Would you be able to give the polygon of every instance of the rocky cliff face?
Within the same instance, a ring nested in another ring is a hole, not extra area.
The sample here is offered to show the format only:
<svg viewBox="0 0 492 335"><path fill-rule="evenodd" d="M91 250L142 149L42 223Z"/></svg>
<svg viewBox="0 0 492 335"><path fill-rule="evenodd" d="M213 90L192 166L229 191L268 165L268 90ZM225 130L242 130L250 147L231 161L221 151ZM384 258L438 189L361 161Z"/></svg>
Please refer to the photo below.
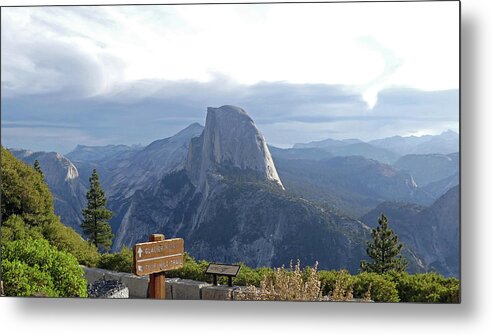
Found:
<svg viewBox="0 0 492 335"><path fill-rule="evenodd" d="M27 164L32 166L35 160L39 161L45 179L52 193L54 200L55 213L61 217L61 220L64 224L73 228L80 233L81 231L80 225L83 220L81 210L85 207L86 199L85 195L87 191L86 187L80 181L78 169L69 159L58 153L52 152L33 152L25 150L10 150L16 158L20 159Z"/></svg>
<svg viewBox="0 0 492 335"><path fill-rule="evenodd" d="M205 127L200 137L192 139L184 168L171 171L145 190L138 190L127 200L120 213L114 220L119 222L113 249L147 239L147 235L154 232L163 232L169 237L177 236L185 238L186 250L195 257L222 262L235 262L240 261L252 266L280 266L298 258L305 264L313 264L317 260L323 268L347 268L356 272L360 259L364 258L364 244L368 228L358 221L336 215L299 198L292 196L285 192L264 139L249 116L240 108L228 106L209 108Z"/></svg>
<svg viewBox="0 0 492 335"><path fill-rule="evenodd" d="M321 268L346 268L354 272L358 269L360 260L365 258L364 245L367 235L367 228L360 222L325 211L302 199L290 196L278 187L267 184L237 181L225 179L216 183L206 198L199 192L188 177L186 171L179 171L166 176L155 189L136 193L123 219L114 244L115 248L145 240L149 234L157 231L165 233L169 237L179 236L185 238L185 248L194 258L220 262L243 262L251 266L277 266L286 265L292 260L300 259L303 264L312 265L318 260Z"/></svg>
<svg viewBox="0 0 492 335"><path fill-rule="evenodd" d="M206 124L202 134L197 140L193 141L189 151L186 167L192 181L202 193L207 194L207 178L213 175L222 174L229 170L237 174L249 173L261 179L274 182L283 188L264 138L255 125L253 121L243 109L233 106L223 106L219 108L208 107L207 111Z"/></svg>

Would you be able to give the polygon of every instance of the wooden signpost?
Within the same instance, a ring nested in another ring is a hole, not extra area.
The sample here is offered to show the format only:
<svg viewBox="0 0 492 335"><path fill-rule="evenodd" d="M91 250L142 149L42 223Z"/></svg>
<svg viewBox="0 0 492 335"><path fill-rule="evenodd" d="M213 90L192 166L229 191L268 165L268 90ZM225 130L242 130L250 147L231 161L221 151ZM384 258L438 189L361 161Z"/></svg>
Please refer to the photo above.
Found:
<svg viewBox="0 0 492 335"><path fill-rule="evenodd" d="M134 273L139 276L149 275L150 279L149 288L149 297L156 299L165 299L165 278L164 271L177 269L183 267L184 261L184 239L178 238L165 240L165 236L161 234L152 234L149 239L149 242L139 243L134 246Z"/></svg>

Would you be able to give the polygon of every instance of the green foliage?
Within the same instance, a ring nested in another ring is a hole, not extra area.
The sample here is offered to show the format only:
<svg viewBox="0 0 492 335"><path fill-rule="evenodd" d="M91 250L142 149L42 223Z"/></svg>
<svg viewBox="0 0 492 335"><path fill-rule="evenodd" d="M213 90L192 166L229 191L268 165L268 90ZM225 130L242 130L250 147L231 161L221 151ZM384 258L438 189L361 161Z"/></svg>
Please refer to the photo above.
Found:
<svg viewBox="0 0 492 335"><path fill-rule="evenodd" d="M198 262L195 261L189 254L185 253L184 258L184 265L182 268L166 272L166 277L173 277L185 279L189 279L201 281L211 282L211 278L205 274L205 272L209 264L209 262L203 260Z"/></svg>
<svg viewBox="0 0 492 335"><path fill-rule="evenodd" d="M184 265L182 268L166 272L166 276L207 282L212 283L213 281L213 276L205 274L205 272L210 262L203 260L197 261L187 253L185 253L184 261ZM233 278L233 285L247 286L252 285L259 286L261 281L273 274L273 269L264 267L255 269L253 269L241 263L235 263L242 266L237 276ZM221 275L218 279L219 284L223 285L227 284L227 277Z"/></svg>
<svg viewBox="0 0 492 335"><path fill-rule="evenodd" d="M346 271L326 270L321 270L317 273L321 282L322 295L328 295L335 290L335 285L337 281L340 277L340 272L346 278L351 279L351 275ZM350 280L343 281L348 285L343 288L349 290Z"/></svg>
<svg viewBox="0 0 492 335"><path fill-rule="evenodd" d="M401 255L402 244L398 242L398 237L394 234L393 230L388 227L388 220L382 213L378 221L378 226L371 231L372 240L368 242L367 253L372 259L371 263L364 261L361 262L361 269L364 271L373 272L382 274L392 270L400 271L404 271L409 263Z"/></svg>
<svg viewBox="0 0 492 335"><path fill-rule="evenodd" d="M242 266L241 267L239 272L237 276L233 280L233 285L244 286L254 285L255 286L259 286L261 281L268 277L273 276L273 269L264 267L254 269L247 266L241 263L237 264ZM225 285L227 278L223 276L222 280Z"/></svg>
<svg viewBox="0 0 492 335"><path fill-rule="evenodd" d="M350 274L346 269L341 269L343 270L338 271L336 275L335 282L332 289L329 293L330 300L335 301L349 301L353 300L353 278Z"/></svg>
<svg viewBox="0 0 492 335"><path fill-rule="evenodd" d="M50 296L71 297L87 297L87 283L85 279L83 271L78 264L74 256L68 253L58 250L43 239L24 239L15 241L9 242L2 246L2 273L6 291L12 296L23 295L29 295L38 293Z"/></svg>
<svg viewBox="0 0 492 335"><path fill-rule="evenodd" d="M102 255L97 265L97 267L113 271L122 272L133 273L133 253L131 249L127 247L123 247L120 252L116 253L111 253L113 254L107 253Z"/></svg>
<svg viewBox="0 0 492 335"><path fill-rule="evenodd" d="M407 302L424 302L447 303L459 303L460 299L460 295L459 280L456 278L446 278L439 274L431 272L432 273L426 273L410 275L408 273L390 272L385 276L395 283L401 300Z"/></svg>
<svg viewBox="0 0 492 335"><path fill-rule="evenodd" d="M21 216L13 214L4 222L2 222L1 233L1 245L11 241L27 239L39 239L44 238L52 245L75 256L78 262L83 265L90 266L95 266L99 260L100 256L96 248L83 239L80 235L70 228L65 226L56 219L52 222L40 226L30 227L26 225Z"/></svg>
<svg viewBox="0 0 492 335"><path fill-rule="evenodd" d="M2 259L2 275L4 282L6 296L35 296L58 297L58 293L55 288L52 277L47 272L43 272L38 265L32 266L32 267L23 262L17 261L10 261L7 259Z"/></svg>
<svg viewBox="0 0 492 335"><path fill-rule="evenodd" d="M42 178L43 177L44 178L43 172L42 171L38 160L36 159L33 166L34 170L40 174Z"/></svg>
<svg viewBox="0 0 492 335"><path fill-rule="evenodd" d="M369 290L371 300L378 302L430 302L453 303L459 302L459 280L455 278L447 278L435 273L428 273L411 275L405 272L395 271L390 271L382 275L377 273L363 272L356 275L350 275L346 270L334 271L336 270L325 271L323 270L318 272L319 277L321 284L323 295L328 295L333 293L338 284L338 290L348 291L352 288L354 298L364 298Z"/></svg>
<svg viewBox="0 0 492 335"><path fill-rule="evenodd" d="M371 300L378 302L397 302L400 300L398 291L396 287L396 283L392 282L387 278L382 275L375 273L363 272L353 277L352 283L353 291L354 296L359 297L363 297L366 292L370 292L370 296Z"/></svg>
<svg viewBox="0 0 492 335"><path fill-rule="evenodd" d="M2 245L10 241L19 240L29 238L38 239L43 237L60 250L66 251L74 255L80 263L89 266L94 266L97 262L99 255L96 248L92 246L73 230L63 225L58 216L54 215L54 210L52 197L48 187L39 173L33 168L16 159L10 152L1 147L2 158L1 162L2 180L2 197L1 208L2 216L1 239Z"/></svg>
<svg viewBox="0 0 492 335"><path fill-rule="evenodd" d="M350 297L361 299L365 298L369 290L371 300L379 302L459 302L459 280L455 278L445 278L434 273L410 275L405 272L390 271L383 275L375 273L363 272L353 276L346 270L320 270L318 274L323 295ZM212 283L212 276L204 274L210 262L204 260L198 261L185 252L183 268L166 272L166 277L171 277L201 281ZM274 270L270 268L251 268L241 263L236 263L242 266L237 276L233 280L233 285L259 287L261 282L273 276ZM119 272L133 272L133 254L131 250L124 247L120 253L114 254L106 254L101 257L98 267ZM306 267L301 275L304 280L309 277L310 268ZM219 283L223 285L227 284L227 278L220 276Z"/></svg>
<svg viewBox="0 0 492 335"><path fill-rule="evenodd" d="M41 231L37 227L31 228L27 227L24 221L21 216L14 214L9 217L6 221L2 222L1 229L1 244L3 245L11 241L29 238L37 239L43 237Z"/></svg>
<svg viewBox="0 0 492 335"><path fill-rule="evenodd" d="M90 186L86 196L88 202L87 206L83 211L84 220L81 226L85 235L87 236L88 240L100 249L108 250L111 247L113 236L110 225L107 221L112 217L112 212L106 209L106 198L99 182L99 177L95 168L93 170L91 177L89 178Z"/></svg>
<svg viewBox="0 0 492 335"><path fill-rule="evenodd" d="M34 168L25 164L17 159L7 150L1 147L1 170L2 174L1 183L1 192L2 196L1 207L1 218L4 223L11 215L18 215L30 227L43 225L56 219L51 194L41 175L35 172Z"/></svg>
<svg viewBox="0 0 492 335"><path fill-rule="evenodd" d="M101 257L96 247L85 240L76 232L72 228L65 226L57 220L44 226L42 231L43 235L50 243L52 245L56 247L60 250L65 251L75 256L77 260L80 264L92 267L96 265Z"/></svg>

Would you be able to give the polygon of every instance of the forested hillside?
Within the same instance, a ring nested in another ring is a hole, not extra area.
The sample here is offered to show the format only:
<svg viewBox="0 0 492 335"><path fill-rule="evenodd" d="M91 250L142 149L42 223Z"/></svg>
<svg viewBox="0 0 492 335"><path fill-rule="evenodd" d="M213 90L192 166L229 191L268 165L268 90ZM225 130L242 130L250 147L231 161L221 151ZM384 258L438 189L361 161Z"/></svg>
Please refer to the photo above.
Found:
<svg viewBox="0 0 492 335"><path fill-rule="evenodd" d="M8 151L1 147L1 190L2 194L1 211L2 278L5 288L5 293L10 296L25 296L38 295L43 296L82 297L86 296L86 281L79 264L92 266L96 264L100 256L97 250L72 229L63 225L54 213L53 200L49 190L41 174L31 167L18 160Z"/></svg>

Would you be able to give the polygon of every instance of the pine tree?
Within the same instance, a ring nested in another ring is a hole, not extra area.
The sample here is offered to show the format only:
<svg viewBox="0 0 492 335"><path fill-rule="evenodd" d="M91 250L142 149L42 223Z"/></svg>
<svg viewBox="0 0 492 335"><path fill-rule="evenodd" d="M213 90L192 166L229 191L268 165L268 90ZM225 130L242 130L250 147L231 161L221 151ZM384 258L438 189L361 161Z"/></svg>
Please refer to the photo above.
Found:
<svg viewBox="0 0 492 335"><path fill-rule="evenodd" d="M35 160L34 162L34 166L33 166L36 172L37 172L44 178L43 172L42 171L38 160Z"/></svg>
<svg viewBox="0 0 492 335"><path fill-rule="evenodd" d="M100 249L110 250L113 236L110 225L107 221L112 217L112 212L106 209L106 198L99 182L99 177L95 168L93 170L91 177L89 178L90 186L86 196L88 202L87 206L83 211L84 220L81 226L88 240Z"/></svg>
<svg viewBox="0 0 492 335"><path fill-rule="evenodd" d="M373 229L371 233L372 237L372 240L368 242L366 252L372 259L371 263L364 261L361 262L361 268L363 271L379 273L380 274L385 273L391 270L395 270L400 272L405 270L408 264L405 258L402 257L400 253L403 245L398 242L398 237L394 234L393 230L388 227L388 220L384 214L382 214L378 220L378 227Z"/></svg>

